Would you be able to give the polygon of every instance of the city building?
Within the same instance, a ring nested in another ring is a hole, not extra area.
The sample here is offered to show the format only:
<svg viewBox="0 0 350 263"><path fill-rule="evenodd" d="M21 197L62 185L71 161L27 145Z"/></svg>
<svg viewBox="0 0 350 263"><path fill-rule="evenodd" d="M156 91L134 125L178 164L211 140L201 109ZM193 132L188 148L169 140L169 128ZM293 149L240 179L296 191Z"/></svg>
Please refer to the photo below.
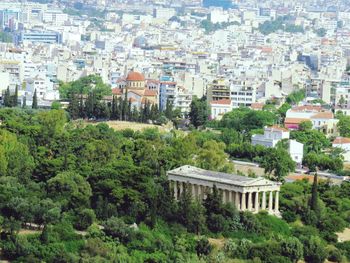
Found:
<svg viewBox="0 0 350 263"><path fill-rule="evenodd" d="M251 139L253 145L261 145L267 147L276 147L277 143L283 140L287 140L287 142L288 148L286 149L291 157L293 161L294 161L299 165L301 165L303 157L303 144L298 142L295 140L290 140L290 133L288 129L276 126L271 126L273 127L265 127L264 129L264 133L263 135L259 134L254 134Z"/></svg>

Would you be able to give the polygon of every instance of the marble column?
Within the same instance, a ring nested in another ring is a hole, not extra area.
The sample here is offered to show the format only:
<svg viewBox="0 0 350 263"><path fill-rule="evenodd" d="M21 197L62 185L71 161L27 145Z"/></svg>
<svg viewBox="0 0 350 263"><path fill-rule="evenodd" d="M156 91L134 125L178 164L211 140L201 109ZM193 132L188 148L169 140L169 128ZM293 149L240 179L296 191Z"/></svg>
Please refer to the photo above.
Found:
<svg viewBox="0 0 350 263"><path fill-rule="evenodd" d="M183 182L179 182L179 187L180 191L179 196L181 196L183 192L184 186L183 187Z"/></svg>
<svg viewBox="0 0 350 263"><path fill-rule="evenodd" d="M270 213L273 209L273 193L274 192L270 191L269 198L269 205L268 209Z"/></svg>
<svg viewBox="0 0 350 263"><path fill-rule="evenodd" d="M259 192L256 192L255 195L255 203L254 208L257 213L259 210Z"/></svg>
<svg viewBox="0 0 350 263"><path fill-rule="evenodd" d="M262 210L266 210L266 193L264 190L262 197L262 204L261 208Z"/></svg>
<svg viewBox="0 0 350 263"><path fill-rule="evenodd" d="M171 182L173 183L174 199L177 200L178 198L178 193L177 182L175 181Z"/></svg>
<svg viewBox="0 0 350 263"><path fill-rule="evenodd" d="M276 213L280 212L279 211L279 191L276 191L275 198L275 207L274 208Z"/></svg>
<svg viewBox="0 0 350 263"><path fill-rule="evenodd" d="M203 199L202 186L201 185L197 185L198 193L198 199L201 200Z"/></svg>
<svg viewBox="0 0 350 263"><path fill-rule="evenodd" d="M246 193L242 193L241 206L240 206L242 211L245 211L246 209Z"/></svg>
<svg viewBox="0 0 350 263"><path fill-rule="evenodd" d="M195 199L196 198L195 185L196 184L190 184L192 192L192 198Z"/></svg>
<svg viewBox="0 0 350 263"><path fill-rule="evenodd" d="M249 192L248 195L248 211L252 211L252 192Z"/></svg>
<svg viewBox="0 0 350 263"><path fill-rule="evenodd" d="M230 198L230 203L234 204L234 192L232 191L229 192Z"/></svg>
<svg viewBox="0 0 350 263"><path fill-rule="evenodd" d="M235 192L235 203L237 210L240 210L241 209L240 202L240 193L239 192Z"/></svg>

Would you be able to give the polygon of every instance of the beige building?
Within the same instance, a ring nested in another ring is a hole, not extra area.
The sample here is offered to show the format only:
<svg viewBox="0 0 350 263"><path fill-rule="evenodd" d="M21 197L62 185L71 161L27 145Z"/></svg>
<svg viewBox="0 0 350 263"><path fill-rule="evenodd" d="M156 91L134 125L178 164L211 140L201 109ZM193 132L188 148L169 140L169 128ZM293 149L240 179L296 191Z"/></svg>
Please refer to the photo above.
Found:
<svg viewBox="0 0 350 263"><path fill-rule="evenodd" d="M190 189L193 197L203 201L209 192L211 192L214 186L215 185L222 195L222 199L224 203L233 203L239 211L250 211L256 213L262 210L266 210L270 214L280 216L279 209L279 193L281 183L270 181L262 177L254 178L232 174L210 171L187 165L186 165L167 172L167 176L174 193L175 200L178 200L185 188Z"/></svg>
<svg viewBox="0 0 350 263"><path fill-rule="evenodd" d="M209 102L214 101L225 99L228 100L230 99L230 86L226 83L224 79L218 79L220 80L215 80L209 85L208 86L207 90L208 100Z"/></svg>

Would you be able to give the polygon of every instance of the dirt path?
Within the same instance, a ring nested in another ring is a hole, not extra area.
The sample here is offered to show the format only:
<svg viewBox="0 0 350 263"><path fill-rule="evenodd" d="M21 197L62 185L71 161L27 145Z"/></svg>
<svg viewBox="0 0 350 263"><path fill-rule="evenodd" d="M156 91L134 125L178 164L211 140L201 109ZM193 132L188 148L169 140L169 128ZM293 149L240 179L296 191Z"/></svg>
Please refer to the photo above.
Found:
<svg viewBox="0 0 350 263"><path fill-rule="evenodd" d="M346 228L343 232L339 233L336 233L338 237L338 240L339 242L350 241L350 228Z"/></svg>

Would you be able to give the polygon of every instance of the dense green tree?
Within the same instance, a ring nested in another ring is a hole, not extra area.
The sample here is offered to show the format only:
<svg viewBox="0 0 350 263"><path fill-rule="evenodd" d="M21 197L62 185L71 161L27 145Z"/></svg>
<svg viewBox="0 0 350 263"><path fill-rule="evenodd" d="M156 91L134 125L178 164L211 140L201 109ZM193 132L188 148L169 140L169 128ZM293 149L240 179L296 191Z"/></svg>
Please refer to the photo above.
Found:
<svg viewBox="0 0 350 263"><path fill-rule="evenodd" d="M294 171L296 165L295 163L291 158L286 150L279 148L275 149L271 149L271 151L263 157L263 158L261 166L265 169L265 173L269 174L273 173L274 176L271 178L277 181L284 181L284 177L289 174L289 173Z"/></svg>
<svg viewBox="0 0 350 263"><path fill-rule="evenodd" d="M201 256L205 256L210 254L213 248L212 247L207 238L203 238L203 237L199 239L196 244L196 249L195 247L198 256L201 257Z"/></svg>
<svg viewBox="0 0 350 263"><path fill-rule="evenodd" d="M224 115L222 119L219 123L220 127L227 128L231 128L241 132L245 132L247 133L252 130L257 129L263 128L265 126L271 126L277 122L277 117L274 113L267 111L255 111L248 108L239 108L232 111Z"/></svg>
<svg viewBox="0 0 350 263"><path fill-rule="evenodd" d="M350 116L341 116L337 125L340 135L346 137L350 137Z"/></svg>
<svg viewBox="0 0 350 263"><path fill-rule="evenodd" d="M311 130L313 126L311 121L304 121L300 123L299 126L299 130L302 131Z"/></svg>
<svg viewBox="0 0 350 263"><path fill-rule="evenodd" d="M311 236L309 239L305 240L304 249L304 258L306 262L311 263L322 263L327 257L327 253L323 242L319 237L315 236Z"/></svg>
<svg viewBox="0 0 350 263"><path fill-rule="evenodd" d="M190 107L189 118L191 122L192 125L196 128L205 125L208 119L209 114L208 112L208 108L206 98L204 97L200 99L194 97L191 103Z"/></svg>
<svg viewBox="0 0 350 263"><path fill-rule="evenodd" d="M296 105L297 104L305 98L305 94L306 94L304 89L299 89L301 90L297 90L293 92L286 97L286 102L292 105Z"/></svg>
<svg viewBox="0 0 350 263"><path fill-rule="evenodd" d="M60 95L61 98L64 99L72 98L74 95L79 94L87 95L92 92L93 92L97 95L96 96L100 98L105 95L111 95L111 89L109 85L104 84L101 77L97 75L88 75L90 76L83 77L75 81L66 83L61 82L59 87Z"/></svg>
<svg viewBox="0 0 350 263"><path fill-rule="evenodd" d="M76 173L72 172L63 172L54 177L48 181L48 192L50 197L54 200L58 201L62 206L64 210L85 208L89 206L90 200L89 200L92 194L90 185L85 181L83 177Z"/></svg>

